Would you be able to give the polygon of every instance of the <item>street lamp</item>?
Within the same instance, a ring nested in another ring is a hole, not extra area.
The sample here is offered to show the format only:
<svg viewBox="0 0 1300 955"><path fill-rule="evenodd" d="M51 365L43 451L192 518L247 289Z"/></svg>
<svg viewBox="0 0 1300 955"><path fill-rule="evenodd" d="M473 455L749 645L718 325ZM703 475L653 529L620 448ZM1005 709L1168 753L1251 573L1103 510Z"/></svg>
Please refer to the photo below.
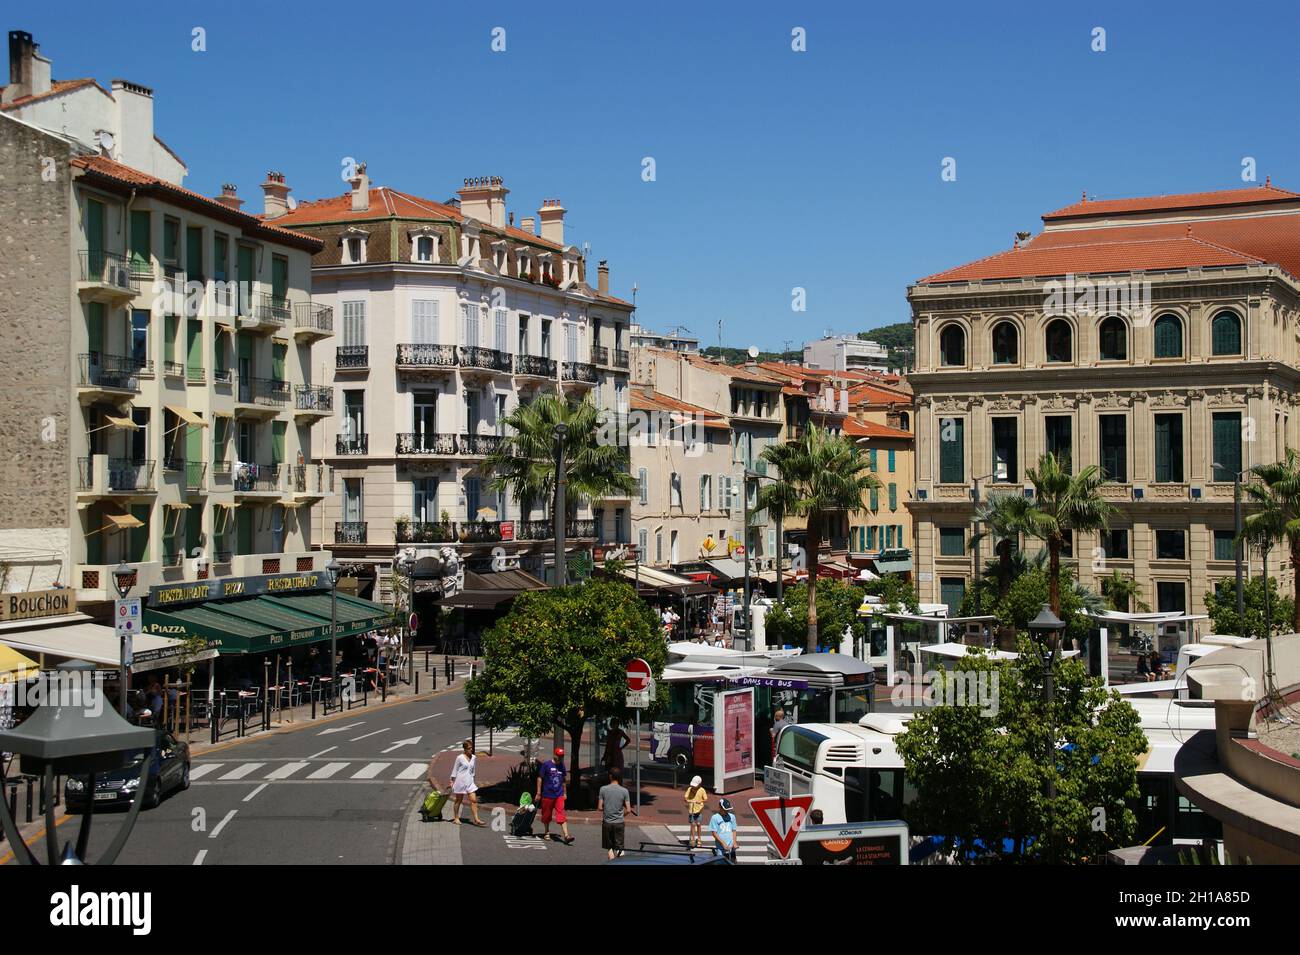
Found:
<svg viewBox="0 0 1300 955"><path fill-rule="evenodd" d="M57 667L57 672L69 674L56 682L56 690L18 727L0 732L0 751L19 754L22 773L43 776L46 814L45 840L48 864L84 864L93 814L96 773L117 771L130 763L129 754L142 749L150 751L141 763L139 783L127 817L98 864L109 865L115 861L132 830L149 789L149 777L156 737L154 728L131 726L120 714L95 703L95 666L75 659ZM86 806L75 845L66 842L61 853L58 846L53 794L56 775L86 776ZM19 864L40 865L21 837L6 801L0 798L0 823Z"/></svg>
<svg viewBox="0 0 1300 955"><path fill-rule="evenodd" d="M1052 812L1051 804L1056 795L1055 729L1051 714L1054 692L1054 669L1061 635L1067 624L1053 613L1049 604L1043 604L1039 614L1028 623L1028 629L1037 649L1044 668L1044 699L1048 722L1047 730L1048 734L1047 752L1048 764L1048 812ZM1050 820L1054 829L1054 817Z"/></svg>
<svg viewBox="0 0 1300 955"><path fill-rule="evenodd" d="M119 636L119 712L124 718L127 712L128 676L127 646L128 636L124 633ZM135 572L124 561L120 561L118 566L111 572L119 601L125 600L134 582Z"/></svg>
<svg viewBox="0 0 1300 955"><path fill-rule="evenodd" d="M554 509L555 573L556 587L564 587L566 583L565 548L566 494L565 457L565 440L567 433L567 425L562 422L554 425L554 451L556 472Z"/></svg>
<svg viewBox="0 0 1300 955"><path fill-rule="evenodd" d="M1239 626L1244 630L1245 619L1244 613L1243 566L1244 543L1242 539L1243 525L1241 482L1243 471L1233 471L1217 462L1213 462L1211 467L1217 472L1233 473L1234 489L1234 540L1236 603Z"/></svg>
<svg viewBox="0 0 1300 955"><path fill-rule="evenodd" d="M332 700L336 691L337 679L337 611L336 607L337 587L342 568L335 558L331 558L325 568L331 586L331 620L330 643L330 665L331 679L329 692ZM329 703L326 704L326 713L330 708Z"/></svg>

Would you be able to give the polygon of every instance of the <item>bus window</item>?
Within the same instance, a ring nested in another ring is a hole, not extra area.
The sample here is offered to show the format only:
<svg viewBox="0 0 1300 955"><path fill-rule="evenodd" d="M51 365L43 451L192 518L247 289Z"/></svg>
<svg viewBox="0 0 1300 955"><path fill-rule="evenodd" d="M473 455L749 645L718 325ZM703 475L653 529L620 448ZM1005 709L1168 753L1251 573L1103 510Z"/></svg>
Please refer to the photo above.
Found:
<svg viewBox="0 0 1300 955"><path fill-rule="evenodd" d="M784 728L779 738L777 753L784 763L811 776L815 771L817 751L821 743L825 741L826 737L797 725Z"/></svg>
<svg viewBox="0 0 1300 955"><path fill-rule="evenodd" d="M836 707L835 722L856 724L864 716L871 712L870 688L866 685L841 688L835 691L835 703Z"/></svg>
<svg viewBox="0 0 1300 955"><path fill-rule="evenodd" d="M876 770L863 767L848 767L843 774L845 801L844 809L846 823L895 820L902 817L904 787L902 770Z"/></svg>
<svg viewBox="0 0 1300 955"><path fill-rule="evenodd" d="M1129 807L1136 814L1137 822L1135 842L1144 844L1165 845L1172 843L1173 835L1170 828L1171 820L1171 801L1173 782L1171 777L1139 777L1139 798L1129 801Z"/></svg>
<svg viewBox="0 0 1300 955"><path fill-rule="evenodd" d="M864 767L848 767L844 773L844 820L849 824L871 820L866 790L862 782L869 771Z"/></svg>
<svg viewBox="0 0 1300 955"><path fill-rule="evenodd" d="M1174 837L1181 839L1222 839L1222 825L1220 821L1208 815L1184 796L1177 795L1177 808L1174 823Z"/></svg>

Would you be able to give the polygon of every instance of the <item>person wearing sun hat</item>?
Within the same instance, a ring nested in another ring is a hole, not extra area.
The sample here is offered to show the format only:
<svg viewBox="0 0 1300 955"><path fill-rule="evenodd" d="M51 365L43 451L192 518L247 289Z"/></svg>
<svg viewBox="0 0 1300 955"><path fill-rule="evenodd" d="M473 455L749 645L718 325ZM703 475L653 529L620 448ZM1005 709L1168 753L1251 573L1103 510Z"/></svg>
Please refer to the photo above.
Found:
<svg viewBox="0 0 1300 955"><path fill-rule="evenodd" d="M718 811L712 815L708 829L714 841L713 851L716 855L725 856L735 863L738 844L737 821L730 799L722 798L719 803Z"/></svg>
<svg viewBox="0 0 1300 955"><path fill-rule="evenodd" d="M701 833L701 817L707 802L707 791L702 785L702 778L698 775L694 775L684 794L684 798L687 805L690 828L690 848L702 848Z"/></svg>

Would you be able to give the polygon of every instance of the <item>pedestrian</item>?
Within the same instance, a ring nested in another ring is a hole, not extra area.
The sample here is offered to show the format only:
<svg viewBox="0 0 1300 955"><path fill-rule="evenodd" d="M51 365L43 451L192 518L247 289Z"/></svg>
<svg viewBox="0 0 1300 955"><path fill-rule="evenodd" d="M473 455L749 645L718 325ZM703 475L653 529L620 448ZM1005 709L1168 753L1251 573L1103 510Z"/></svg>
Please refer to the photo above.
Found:
<svg viewBox="0 0 1300 955"><path fill-rule="evenodd" d="M631 738L621 727L618 719L612 719L606 738L605 748L602 762L608 773L617 768L620 772L624 768L623 748L632 742Z"/></svg>
<svg viewBox="0 0 1300 955"><path fill-rule="evenodd" d="M709 830L714 843L712 848L715 855L723 856L735 863L738 846L737 822L730 800L724 798L720 801L718 811L712 815L709 825Z"/></svg>
<svg viewBox="0 0 1300 955"><path fill-rule="evenodd" d="M690 828L690 848L702 848L701 829L701 818L707 802L707 791L702 785L702 778L698 775L694 775L691 780L689 785L684 794L684 798L687 805Z"/></svg>
<svg viewBox="0 0 1300 955"><path fill-rule="evenodd" d="M562 840L567 846L575 842L568 829L565 808L566 776L567 771L563 761L565 753L562 748L556 747L552 758L543 763L539 770L535 799L541 803L541 819L544 827L543 838L550 838L550 827L552 816L561 827L563 834Z"/></svg>
<svg viewBox="0 0 1300 955"><path fill-rule="evenodd" d="M630 792L621 784L622 772L618 767L614 767L609 774L609 782L598 791L598 808L602 813L602 848L606 849L610 860L623 855L625 842L625 811L630 799Z"/></svg>
<svg viewBox="0 0 1300 955"><path fill-rule="evenodd" d="M781 730L790 725L792 721L788 720L783 708L778 708L774 713L774 718L771 733L771 745L772 759L775 760L777 743Z"/></svg>
<svg viewBox="0 0 1300 955"><path fill-rule="evenodd" d="M481 828L484 824L478 815L477 786L475 781L476 765L476 754L474 753L472 740L466 738L463 742L463 752L457 756L452 769L451 786L454 797L453 822L457 825L461 824L461 809L463 801L468 797L472 816L472 824Z"/></svg>

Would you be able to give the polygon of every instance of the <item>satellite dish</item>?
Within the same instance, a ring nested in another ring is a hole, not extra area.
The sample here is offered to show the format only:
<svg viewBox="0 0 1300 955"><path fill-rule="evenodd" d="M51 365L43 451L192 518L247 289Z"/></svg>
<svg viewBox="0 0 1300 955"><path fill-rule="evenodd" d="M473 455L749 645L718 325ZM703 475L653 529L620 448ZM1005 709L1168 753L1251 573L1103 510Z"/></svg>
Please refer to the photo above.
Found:
<svg viewBox="0 0 1300 955"><path fill-rule="evenodd" d="M750 358L755 359L759 356L759 351L758 346L752 345L748 348L747 352Z"/></svg>
<svg viewBox="0 0 1300 955"><path fill-rule="evenodd" d="M288 210L292 211L297 208L298 204L297 200L294 197L290 196L287 199Z"/></svg>
<svg viewBox="0 0 1300 955"><path fill-rule="evenodd" d="M98 136L99 144L103 152L110 153L115 146L115 140L111 132L105 131L99 131Z"/></svg>

